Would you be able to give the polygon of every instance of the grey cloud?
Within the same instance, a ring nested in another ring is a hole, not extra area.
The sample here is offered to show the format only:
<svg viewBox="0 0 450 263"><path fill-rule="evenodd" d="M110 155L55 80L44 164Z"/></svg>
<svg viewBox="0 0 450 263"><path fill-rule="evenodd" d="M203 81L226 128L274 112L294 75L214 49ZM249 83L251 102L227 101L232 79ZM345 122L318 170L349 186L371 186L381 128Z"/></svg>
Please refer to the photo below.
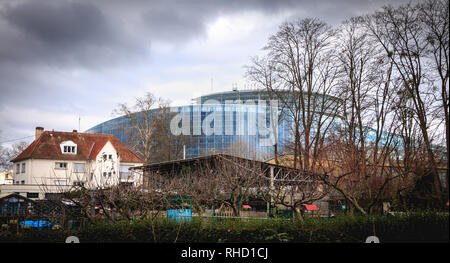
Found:
<svg viewBox="0 0 450 263"><path fill-rule="evenodd" d="M105 93L109 92L107 86L115 67L132 73L138 63L145 65L151 61L151 45L155 42L177 46L196 38L206 36L207 25L222 15L230 15L250 11L254 11L269 15L288 10L293 11L298 15L317 16L329 23L338 23L344 19L357 14L371 11L389 2L389 0L370 1L345 0L339 1L329 0L319 1L297 0L177 0L51 0L0 0L0 111L4 105L33 108L43 112L69 111L76 106L69 104L74 100L80 103L80 108L95 108L102 109L115 106L91 97L102 97L100 90ZM86 91L74 91L82 78ZM71 76L72 71L89 72L81 78L75 74ZM12 120L21 116L10 116ZM93 76L97 77L97 82L92 80ZM254 46L256 51L262 46Z"/></svg>
<svg viewBox="0 0 450 263"><path fill-rule="evenodd" d="M145 31L156 40L179 43L183 41L187 41L193 38L205 36L206 30L206 24L219 16L252 10L275 13L281 10L295 6L299 2L287 0L283 1L259 1L255 0L243 1L231 0L227 1L215 0L206 0L176 1L151 1L145 6L143 6L142 20L145 26Z"/></svg>
<svg viewBox="0 0 450 263"><path fill-rule="evenodd" d="M303 0L249 0L245 1L237 0L193 0L187 1L168 0L164 1L132 1L132 3L141 3L140 8L141 16L144 28L143 29L151 38L155 40L179 43L185 41L198 37L203 37L206 33L206 27L207 23L222 15L226 15L249 11L258 11L268 15L288 10L296 10L297 14L292 18L298 18L298 16L304 16L317 17L331 24L337 24L348 18L370 12L390 2L389 0L342 0L338 1L332 0L315 1ZM407 2L411 0L395 0L398 2ZM122 5L122 3L114 2L115 4Z"/></svg>
<svg viewBox="0 0 450 263"><path fill-rule="evenodd" d="M67 2L62 2L32 1L13 7L7 8L5 14L5 18L12 24L17 26L26 32L52 45L58 44L70 45L85 41L100 43L104 41L103 38L110 39L110 31L102 14L96 7L85 3Z"/></svg>
<svg viewBox="0 0 450 263"><path fill-rule="evenodd" d="M44 63L58 66L70 66L93 67L106 65L110 66L123 60L133 58L140 58L147 50L133 41L133 37L128 37L126 32L121 31L119 27L96 6L88 3L67 1L47 1L30 1L12 5L5 5L0 18L0 34L4 40L0 46L0 59L28 63Z"/></svg>
<svg viewBox="0 0 450 263"><path fill-rule="evenodd" d="M234 0L194 0L184 1L168 0L164 1L118 0L25 0L21 1L5 0L0 3L0 76L2 80L0 84L3 94L33 94L28 91L39 89L48 93L50 82L53 86L52 80L62 81L52 76L51 66L55 68L55 73L64 70L97 70L108 69L115 66L132 69L136 62L148 63L151 53L151 43L157 41L179 45L198 37L205 36L207 24L223 15L234 14L247 11L258 11L267 14L273 14L285 10L297 10L300 15L317 16L335 23L351 15L381 7L389 0L369 1L344 0L346 1L268 0L259 1L255 0L242 1ZM7 96L2 96L0 102L8 100ZM255 50L262 48L255 45Z"/></svg>
<svg viewBox="0 0 450 263"><path fill-rule="evenodd" d="M54 67L58 70L65 69L69 70L76 69L99 70L116 66L131 67L137 62L147 62L151 54L151 42L156 41L178 45L199 36L204 36L207 23L221 15L255 9L273 12L293 4L288 1L205 1L198 0L188 1L137 1L101 0L93 1L83 0L71 1L49 0L27 0L21 1L7 0L0 3L0 77L4 80L0 89L11 94L20 89L25 90L30 89L29 80L48 72L47 67ZM46 76L50 81L53 76ZM40 68L46 67L45 71ZM33 76L28 75L32 72Z"/></svg>
<svg viewBox="0 0 450 263"><path fill-rule="evenodd" d="M180 10L160 9L152 8L143 14L142 18L145 24L146 30L151 38L155 38L157 40L173 42L177 42L188 39L194 36L200 36L204 34L205 20L205 15L201 14L195 15Z"/></svg>
<svg viewBox="0 0 450 263"><path fill-rule="evenodd" d="M386 0L379 0L381 2L348 0L344 1L268 0L250 0L246 1L230 0L197 0L183 1L169 0L165 1L113 0L101 0L91 1L85 0L71 1L49 0L32 1L28 0L20 2L8 0L0 5L0 59L26 63L44 63L57 66L108 67L122 63L132 63L148 57L151 50L151 43L155 41L179 45L198 37L205 36L207 24L221 15L231 14L248 11L258 11L268 14L273 14L285 10L299 10L299 13L311 16L320 16L325 20L337 23L348 15L352 15L365 7L381 6Z"/></svg>

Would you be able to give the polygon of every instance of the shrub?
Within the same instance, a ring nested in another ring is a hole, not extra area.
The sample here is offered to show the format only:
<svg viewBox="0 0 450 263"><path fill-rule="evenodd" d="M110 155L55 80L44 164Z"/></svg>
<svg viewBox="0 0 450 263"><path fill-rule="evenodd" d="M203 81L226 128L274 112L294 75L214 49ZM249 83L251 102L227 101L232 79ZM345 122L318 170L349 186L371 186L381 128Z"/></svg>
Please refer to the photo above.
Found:
<svg viewBox="0 0 450 263"><path fill-rule="evenodd" d="M287 242L300 243L363 243L368 236L375 235L379 237L382 242L399 242L404 243L415 242L419 243L428 242L449 242L449 218L448 213L424 212L399 216L380 216L342 215L332 219L326 218L306 218L303 223L279 219L242 221L234 219L217 221L215 219L205 220L194 218L189 222L179 222L162 218L151 221L123 221L114 223L106 222L100 222L82 227L75 230L53 230L49 229L39 230L21 230L19 234L3 230L0 234L0 242L65 242L66 237L73 235L79 237L80 242L92 242L96 243L121 242L196 243L233 243L237 242L260 243L268 242L273 243Z"/></svg>

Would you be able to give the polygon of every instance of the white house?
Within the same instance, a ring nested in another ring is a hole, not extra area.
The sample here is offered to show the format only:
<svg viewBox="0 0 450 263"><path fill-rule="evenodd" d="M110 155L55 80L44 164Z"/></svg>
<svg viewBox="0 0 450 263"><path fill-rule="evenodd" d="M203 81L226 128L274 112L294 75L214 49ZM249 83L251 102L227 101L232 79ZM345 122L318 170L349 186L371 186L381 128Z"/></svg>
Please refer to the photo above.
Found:
<svg viewBox="0 0 450 263"><path fill-rule="evenodd" d="M44 131L42 127L37 127L35 141L13 160L13 185L0 186L0 193L16 192L31 198L50 198L54 194L75 186L81 185L92 189L105 187L120 184L129 184L136 185L140 183L142 179L140 175L130 172L129 167L142 165L142 160L113 135L80 133L75 130L71 132Z"/></svg>

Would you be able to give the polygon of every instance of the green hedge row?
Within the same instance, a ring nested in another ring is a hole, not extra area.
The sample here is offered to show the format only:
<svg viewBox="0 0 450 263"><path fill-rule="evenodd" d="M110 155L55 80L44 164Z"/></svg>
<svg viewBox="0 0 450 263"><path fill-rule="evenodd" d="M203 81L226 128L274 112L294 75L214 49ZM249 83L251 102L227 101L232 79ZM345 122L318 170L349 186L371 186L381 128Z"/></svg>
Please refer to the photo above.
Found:
<svg viewBox="0 0 450 263"><path fill-rule="evenodd" d="M224 242L241 243L261 243L268 242L272 243L285 242L308 243L357 243L364 242L367 237L373 235L378 236L381 242L422 243L434 242L432 243L449 242L449 213L442 214L430 213L418 213L405 216L360 216L352 215L340 216L332 219L324 218L308 218L302 223L283 220L255 220L247 221L231 220L217 221L213 219L207 221L194 218L191 222L182 223L165 219L150 221L108 223L104 222L93 224L74 230L21 230L19 234L13 231L6 231L0 232L0 242L64 242L67 236L77 236L81 242L131 242L190 243L220 243Z"/></svg>

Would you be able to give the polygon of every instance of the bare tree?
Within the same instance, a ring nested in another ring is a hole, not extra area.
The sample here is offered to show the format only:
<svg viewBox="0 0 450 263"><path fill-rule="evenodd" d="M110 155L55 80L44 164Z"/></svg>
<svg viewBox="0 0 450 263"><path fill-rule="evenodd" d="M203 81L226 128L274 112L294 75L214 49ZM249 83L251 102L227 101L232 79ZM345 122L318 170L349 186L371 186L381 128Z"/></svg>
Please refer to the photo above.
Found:
<svg viewBox="0 0 450 263"><path fill-rule="evenodd" d="M269 99L272 100L278 100L278 96L273 92L280 89L283 82L279 79L277 75L275 62L267 57L263 57L261 58L256 56L256 57L251 58L251 65L246 66L246 77L259 86L264 90L268 91ZM276 164L278 164L279 148L279 137L277 131L278 127L275 127L275 123L281 123L282 120L284 120L285 104L281 104L277 110L277 114L278 122L271 122L272 126L271 129L274 136L275 144L274 142L273 149L274 157Z"/></svg>
<svg viewBox="0 0 450 263"><path fill-rule="evenodd" d="M141 184L133 185L120 183L121 178L118 173L112 174L106 178L99 178L95 177L88 179L95 166L87 169L82 173L78 173L68 169L64 178L68 182L75 181L78 183L60 185L40 184L41 192L52 192L60 196L52 200L56 205L62 201L70 203L79 211L81 217L90 221L94 221L98 219L105 219L110 221L127 220L135 220L148 219L152 220L157 217L164 206L166 197L149 187ZM136 178L142 176L139 171L131 171L128 173L136 173L132 177ZM52 178L57 179L63 178L54 174Z"/></svg>
<svg viewBox="0 0 450 263"><path fill-rule="evenodd" d="M113 114L126 116L127 121L132 125L126 128L127 142L131 149L141 157L145 163L152 163L172 160L181 158L183 153L183 147L190 145L190 137L185 135L175 136L170 131L170 119L177 113L171 112L168 101L161 98L156 98L152 93L146 93L145 96L136 99L136 103L131 108L125 104L119 104L118 108L114 110Z"/></svg>
<svg viewBox="0 0 450 263"><path fill-rule="evenodd" d="M192 137L188 135L172 135L170 128L170 121L176 114L175 112L171 112L169 105L164 105L159 108L159 112L152 117L150 130L151 150L150 148L151 153L150 162L153 163L182 159L184 156L186 148L192 144Z"/></svg>
<svg viewBox="0 0 450 263"><path fill-rule="evenodd" d="M145 163L149 163L151 160L153 140L152 136L155 129L152 124L155 122L155 115L159 113L158 109L166 112L164 109L168 106L167 102L160 98L155 98L155 96L148 92L141 98L137 98L135 103L131 108L125 104L119 104L118 108L113 111L114 114L119 115L125 115L127 119L131 124L127 131L128 135L128 143L132 150L138 154L140 158L144 160Z"/></svg>
<svg viewBox="0 0 450 263"><path fill-rule="evenodd" d="M213 194L216 198L216 202L220 202L227 205L232 208L234 216L239 216L240 212L240 208L242 204L249 196L257 194L257 190L259 185L264 178L264 174L263 169L259 162L255 162L237 157L225 155L217 155L213 162L209 163L204 163L202 169L202 175L211 180L213 180L215 186L213 189L217 192Z"/></svg>
<svg viewBox="0 0 450 263"><path fill-rule="evenodd" d="M0 171L7 170L8 162L7 158L7 154L6 149L4 149L0 142ZM1 135L1 131L0 129L0 133Z"/></svg>
<svg viewBox="0 0 450 263"><path fill-rule="evenodd" d="M328 194L327 186L321 181L321 177L313 173L304 171L302 170L286 168L280 169L276 167L272 167L269 187L265 188L261 187L260 191L263 192L262 197L275 206L280 205L288 208L292 210L294 219L299 220L303 223L303 216L300 210L302 204L309 204L322 199Z"/></svg>
<svg viewBox="0 0 450 263"><path fill-rule="evenodd" d="M307 170L311 169L314 163L310 161L319 155L324 141L324 136L336 116L336 112L338 104L324 94L330 94L334 86L338 71L329 58L333 55L333 51L330 47L330 42L333 32L327 25L316 19L304 19L294 22L287 22L281 25L278 32L269 38L269 43L264 47L268 52L267 59L254 59L252 66L248 67L247 73L251 78L269 91L283 106L283 111L292 124L294 167L300 167Z"/></svg>
<svg viewBox="0 0 450 263"><path fill-rule="evenodd" d="M21 142L15 143L9 148L3 148L0 144L0 165L3 169L8 170L12 169L12 168L13 163L9 162L16 157L22 152L29 146L29 143L24 141L19 141Z"/></svg>
<svg viewBox="0 0 450 263"><path fill-rule="evenodd" d="M400 128L397 123L398 114L396 109L398 105L397 94L399 90L398 82L392 77L393 63L384 54L380 55L380 48L364 28L361 18L353 18L343 24L339 30L336 48L338 52L339 67L343 73L340 77L338 93L343 103L340 120L340 124L329 137L329 144L320 164L323 175L322 178L324 182L347 200L359 211L363 214L370 213L373 207L386 197L386 189L401 176L390 168L398 158L395 149L401 148L401 142L396 133Z"/></svg>
<svg viewBox="0 0 450 263"><path fill-rule="evenodd" d="M440 96L438 100L441 102L437 104L438 118L442 118L442 114L443 116L445 128L445 136L447 152L450 147L450 127L449 112L450 108L449 91L449 25L449 1L443 0L428 0L419 4L419 18L422 24L422 28L425 32L425 41L428 45L427 54L431 62L430 68L434 71L436 76L432 76L431 82L440 82ZM447 164L448 166L448 158L446 158ZM447 186L448 184L448 176L447 178Z"/></svg>
<svg viewBox="0 0 450 263"><path fill-rule="evenodd" d="M364 19L366 28L381 46L388 58L392 63L396 73L402 82L402 89L401 94L404 100L410 101L410 112L413 113L413 120L416 121L420 129L430 169L434 177L433 194L435 199L442 199L440 180L438 174L436 157L433 151L433 142L436 134L432 131L437 129L441 121L437 120L435 114L431 114L437 103L435 93L430 87L430 75L427 70L425 62L429 48L429 42L426 41L428 35L423 29L423 25L419 17L421 10L420 6L408 4L397 8L390 6L386 6L380 11Z"/></svg>

